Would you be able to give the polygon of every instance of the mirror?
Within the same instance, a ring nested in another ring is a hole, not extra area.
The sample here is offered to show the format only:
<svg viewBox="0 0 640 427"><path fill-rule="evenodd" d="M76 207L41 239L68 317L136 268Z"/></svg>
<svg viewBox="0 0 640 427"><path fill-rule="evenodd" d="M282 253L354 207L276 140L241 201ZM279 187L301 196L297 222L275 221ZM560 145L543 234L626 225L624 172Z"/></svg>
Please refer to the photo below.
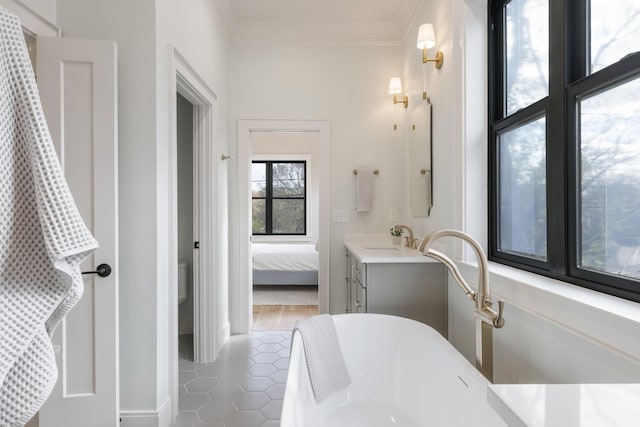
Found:
<svg viewBox="0 0 640 427"><path fill-rule="evenodd" d="M429 217L433 202L432 161L432 130L431 126L432 118L432 105L427 97L420 104L412 113L409 131L409 160L408 167L410 190L410 204L411 212L414 217Z"/></svg>

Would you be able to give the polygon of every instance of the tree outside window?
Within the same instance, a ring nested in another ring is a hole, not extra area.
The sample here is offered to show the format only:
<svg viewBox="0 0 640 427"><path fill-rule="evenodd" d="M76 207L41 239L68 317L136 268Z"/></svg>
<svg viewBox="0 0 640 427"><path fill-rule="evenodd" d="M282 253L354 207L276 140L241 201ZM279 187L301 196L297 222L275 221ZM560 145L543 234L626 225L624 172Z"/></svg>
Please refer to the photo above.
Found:
<svg viewBox="0 0 640 427"><path fill-rule="evenodd" d="M490 0L490 166L490 255L493 260L635 300L640 301L640 139L640 4L637 0L619 0L613 3L605 0Z"/></svg>
<svg viewBox="0 0 640 427"><path fill-rule="evenodd" d="M252 229L254 235L306 235L306 161L253 161L252 166Z"/></svg>

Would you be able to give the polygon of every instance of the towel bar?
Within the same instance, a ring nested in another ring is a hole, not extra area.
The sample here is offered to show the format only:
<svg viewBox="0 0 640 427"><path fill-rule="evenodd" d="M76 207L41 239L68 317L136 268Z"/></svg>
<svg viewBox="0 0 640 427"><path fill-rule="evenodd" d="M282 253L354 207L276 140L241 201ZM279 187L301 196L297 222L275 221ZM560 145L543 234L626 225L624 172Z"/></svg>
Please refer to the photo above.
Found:
<svg viewBox="0 0 640 427"><path fill-rule="evenodd" d="M379 170L378 169L374 169L373 172L374 175L378 175L379 174ZM353 169L353 174L356 175L358 174L358 170L357 169Z"/></svg>

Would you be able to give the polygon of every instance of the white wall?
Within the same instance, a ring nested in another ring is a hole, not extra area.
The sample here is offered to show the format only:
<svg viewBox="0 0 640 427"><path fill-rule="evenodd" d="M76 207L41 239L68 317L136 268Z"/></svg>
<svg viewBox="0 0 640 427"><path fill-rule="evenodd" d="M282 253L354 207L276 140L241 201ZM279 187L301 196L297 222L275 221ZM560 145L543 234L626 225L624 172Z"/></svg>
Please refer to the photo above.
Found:
<svg viewBox="0 0 640 427"><path fill-rule="evenodd" d="M105 2L98 0L59 0L58 5L58 20L64 36L96 39L115 40L118 46L118 73L119 181L120 253L120 358L121 410L156 410L159 405L156 394L158 382L157 363L159 348L159 328L156 321L158 308L155 302L161 289L157 286L158 273L156 208L158 185L156 174L156 97L155 5L153 0L131 2L124 0Z"/></svg>
<svg viewBox="0 0 640 427"><path fill-rule="evenodd" d="M208 0L181 2L166 0L111 1L89 0L59 0L57 11L58 22L65 36L115 40L118 45L119 112L120 252L120 360L121 412L156 418L154 422L167 423L166 412L172 391L170 359L169 316L168 304L172 278L167 272L171 251L167 244L173 239L169 225L168 190L171 184L167 166L171 148L167 120L172 105L168 102L170 81L168 73L172 45L176 48L216 95L218 102L215 135L217 150L226 151L226 120L224 104L227 82L227 36L212 2ZM220 237L216 243L217 264L216 281L219 301L226 301L227 266L227 180L224 165L212 165L216 178L216 205L219 211L215 234ZM226 305L217 310L220 324L228 323Z"/></svg>
<svg viewBox="0 0 640 427"><path fill-rule="evenodd" d="M57 0L21 0L22 2L37 13L42 17L53 24L57 24Z"/></svg>
<svg viewBox="0 0 640 427"><path fill-rule="evenodd" d="M218 305L212 308L216 317L215 323L219 330L211 332L216 343L228 333L229 319L227 306L228 296L228 242L227 163L220 160L219 154L227 151L227 128L226 113L228 49L228 38L214 4L209 0L192 0L185 2L170 0L156 0L156 88L158 96L156 125L158 134L158 182L162 185L157 208L158 218L158 235L163 236L170 233L170 217L167 207L171 205L166 186L172 186L170 171L166 169L173 150L171 138L167 130L167 121L172 107L170 89L175 76L171 75L169 65L174 52L178 52L215 98L213 132L213 164L208 165L213 175L212 195L215 221L213 225L214 242L200 242L212 246L213 259L203 261L212 266L213 275L211 286L213 298ZM167 315L169 291L175 290L169 280L178 278L168 269L175 250L167 245L170 239L158 241L159 279L158 285L165 299L158 300L157 322L163 333L159 347L157 376L161 382L157 388L157 399L159 403L169 395L177 399L177 378L169 378L168 372L175 371L177 363L168 357L173 348L172 336L166 333L171 329L169 322L173 320ZM173 401L174 414L177 409L177 402Z"/></svg>
<svg viewBox="0 0 640 427"><path fill-rule="evenodd" d="M309 46L279 45L242 45L231 46L230 55L230 92L229 115L230 141L237 141L237 119L288 119L329 120L331 124L331 168L320 172L331 176L331 208L350 211L350 223L332 223L330 239L330 309L332 313L344 312L346 305L346 293L344 277L346 267L343 242L345 232L385 232L394 222L387 221L389 208L397 209L401 219L404 207L402 171L404 147L400 133L392 130L396 110L387 91L390 76L401 75L400 51L397 46L374 47L370 46L317 45ZM375 181L373 209L370 213L355 213L355 179L351 171L358 167L373 167L381 170ZM231 259L231 302L237 304L237 260ZM236 253L235 242L244 237L238 236L238 227L234 225L231 229L231 253ZM236 207L238 195L231 194L230 204Z"/></svg>
<svg viewBox="0 0 640 427"><path fill-rule="evenodd" d="M457 1L443 1L423 2L406 34L401 50L404 69L405 92L409 95L409 106L405 119L407 124L413 110L422 102L422 93L425 89L432 104L433 154L433 206L430 217L420 218L411 216L408 193L404 201L407 215L403 220L413 229L416 236L423 237L430 231L443 228L461 228L461 207L459 202L462 189L460 183L461 169L459 147L460 118L459 49L454 40L454 9ZM444 62L441 69L436 69L434 63L422 64L422 51L416 48L418 28L422 23L433 23L437 43L435 47L428 50L429 58L435 57L436 51L441 50L444 54ZM408 176L404 176L406 184L408 186Z"/></svg>
<svg viewBox="0 0 640 427"><path fill-rule="evenodd" d="M504 314L506 322L504 328L494 331L494 383L589 383L640 382L640 355L624 354L590 337L576 332L574 328L562 326L551 319L535 315L507 301ZM472 364L475 359L475 346L473 306L451 278L448 293L449 315L449 340ZM475 277L468 277L469 284L475 285ZM558 304L557 310L566 310L562 305Z"/></svg>

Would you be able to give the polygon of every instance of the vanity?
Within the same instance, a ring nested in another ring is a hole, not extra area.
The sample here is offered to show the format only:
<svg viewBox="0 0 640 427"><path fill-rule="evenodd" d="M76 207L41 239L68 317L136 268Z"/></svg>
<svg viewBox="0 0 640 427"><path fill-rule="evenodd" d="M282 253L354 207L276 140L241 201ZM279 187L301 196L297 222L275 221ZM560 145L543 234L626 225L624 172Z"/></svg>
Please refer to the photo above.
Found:
<svg viewBox="0 0 640 427"><path fill-rule="evenodd" d="M347 313L372 313L393 315L410 318L430 325L444 336L447 337L447 309L446 278L444 266L432 259L424 256L416 250L404 246L391 244L387 235L362 235L354 236L346 235L345 240L347 263L346 279Z"/></svg>

